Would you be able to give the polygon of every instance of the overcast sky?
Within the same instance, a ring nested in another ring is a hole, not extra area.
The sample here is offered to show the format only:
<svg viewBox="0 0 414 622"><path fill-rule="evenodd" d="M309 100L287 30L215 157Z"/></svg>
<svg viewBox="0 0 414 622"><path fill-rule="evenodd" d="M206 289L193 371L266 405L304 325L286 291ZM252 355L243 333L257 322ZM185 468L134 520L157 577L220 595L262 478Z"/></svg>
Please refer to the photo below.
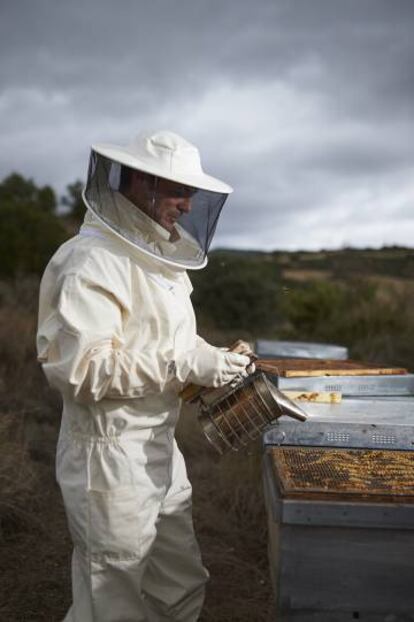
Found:
<svg viewBox="0 0 414 622"><path fill-rule="evenodd" d="M60 193L77 178L84 179L91 142L126 143L142 129L174 129L200 148L205 170L231 184L235 190L225 206L215 237L215 246L266 249L311 249L398 244L414 247L414 0L139 0L0 0L0 179L15 170L42 184L51 184Z"/></svg>

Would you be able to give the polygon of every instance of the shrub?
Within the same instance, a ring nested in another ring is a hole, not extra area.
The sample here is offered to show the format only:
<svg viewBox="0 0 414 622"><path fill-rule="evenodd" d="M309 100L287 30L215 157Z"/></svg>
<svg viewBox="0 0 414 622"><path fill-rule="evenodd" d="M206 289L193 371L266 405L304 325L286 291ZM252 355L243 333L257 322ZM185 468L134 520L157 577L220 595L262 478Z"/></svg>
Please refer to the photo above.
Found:
<svg viewBox="0 0 414 622"><path fill-rule="evenodd" d="M201 325L209 327L214 326L220 329L246 331L253 334L259 329L265 333L271 332L278 323L277 311L279 288L277 284L277 269L274 263L268 263L250 258L234 258L213 254L206 269L192 276L194 286L193 301Z"/></svg>
<svg viewBox="0 0 414 622"><path fill-rule="evenodd" d="M17 174L12 174L0 183L0 220L2 224L0 231L0 247L2 251L2 259L0 263L0 277L13 277L23 274L40 274L43 270L50 257L56 249L68 236L61 222L55 213L56 203L56 198L52 189L48 186L37 188L32 180L27 180Z"/></svg>
<svg viewBox="0 0 414 622"><path fill-rule="evenodd" d="M282 310L289 322L283 336L292 339L331 342L335 342L349 347L353 357L414 367L414 318L412 312L412 301L406 291L399 291L391 287L386 296L379 286L365 279L338 283L324 282L314 282L304 287L290 291L283 301Z"/></svg>
<svg viewBox="0 0 414 622"><path fill-rule="evenodd" d="M0 220L2 224L0 231L0 246L2 250L2 260L0 264L0 277L11 277L23 274L40 274L43 270L54 251L67 237L66 231L56 216L35 209L29 205L18 205L11 203L3 203L0 207Z"/></svg>

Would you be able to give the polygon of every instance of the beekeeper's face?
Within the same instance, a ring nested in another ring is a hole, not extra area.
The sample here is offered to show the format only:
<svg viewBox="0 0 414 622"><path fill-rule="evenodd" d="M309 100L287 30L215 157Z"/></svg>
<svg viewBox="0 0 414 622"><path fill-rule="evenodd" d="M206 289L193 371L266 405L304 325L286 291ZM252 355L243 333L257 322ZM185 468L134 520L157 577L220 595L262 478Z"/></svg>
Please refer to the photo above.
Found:
<svg viewBox="0 0 414 622"><path fill-rule="evenodd" d="M197 190L194 188L176 183L166 179L149 175L145 175L138 171L132 171L127 194L130 199L170 233L174 232L174 226L181 215L191 211L191 198Z"/></svg>

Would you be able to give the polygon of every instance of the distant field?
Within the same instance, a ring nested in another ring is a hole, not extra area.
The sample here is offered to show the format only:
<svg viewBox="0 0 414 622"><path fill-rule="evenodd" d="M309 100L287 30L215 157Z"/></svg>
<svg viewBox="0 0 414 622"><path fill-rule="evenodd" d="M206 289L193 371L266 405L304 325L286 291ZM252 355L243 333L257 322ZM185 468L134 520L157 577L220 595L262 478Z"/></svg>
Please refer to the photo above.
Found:
<svg viewBox="0 0 414 622"><path fill-rule="evenodd" d="M284 269L281 274L281 280L286 281L307 282L317 280L328 280L332 278L332 273L328 270L322 270L300 269Z"/></svg>
<svg viewBox="0 0 414 622"><path fill-rule="evenodd" d="M329 281L346 282L347 278L335 278L334 273L329 270L295 269L283 269L280 275L281 281L291 281L299 283L309 283L313 281ZM408 278L371 273L367 274L362 273L361 279L378 286L382 289L390 291L393 290L400 293L404 292L411 293L414 289L414 278Z"/></svg>

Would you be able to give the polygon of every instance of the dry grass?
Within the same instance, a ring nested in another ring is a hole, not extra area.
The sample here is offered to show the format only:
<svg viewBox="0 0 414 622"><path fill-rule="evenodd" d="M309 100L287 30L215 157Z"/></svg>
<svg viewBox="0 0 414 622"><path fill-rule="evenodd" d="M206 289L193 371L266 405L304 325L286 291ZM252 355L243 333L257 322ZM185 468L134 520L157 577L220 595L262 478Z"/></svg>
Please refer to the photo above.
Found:
<svg viewBox="0 0 414 622"><path fill-rule="evenodd" d="M30 438L36 419L41 420L43 416L51 416L52 406L56 399L45 385L42 375L36 363L34 338L35 334L38 281L33 279L23 279L18 283L0 283L0 477L0 541L22 530L40 528L41 523L36 514L39 504L40 487L38 465L30 459L35 448Z"/></svg>
<svg viewBox="0 0 414 622"><path fill-rule="evenodd" d="M22 440L21 429L16 429L16 420L14 416L0 414L0 542L7 538L13 537L20 531L39 527L40 523L35 517L39 492L37 488L37 478L36 473L31 464L25 444Z"/></svg>
<svg viewBox="0 0 414 622"><path fill-rule="evenodd" d="M38 294L38 283L36 279L23 279L17 283L0 283L0 398L10 406L12 399L25 404L36 396L38 391L43 389L40 372L36 363L35 343L36 313Z"/></svg>
<svg viewBox="0 0 414 622"><path fill-rule="evenodd" d="M284 269L281 276L283 280L301 282L307 282L315 280L323 280L323 281L331 279L332 275L332 272L327 270L309 269Z"/></svg>
<svg viewBox="0 0 414 622"><path fill-rule="evenodd" d="M271 590L268 576L266 519L261 480L261 452L259 444L252 446L248 452L227 454L221 457L207 443L203 436L193 407L185 407L177 431L178 441L186 457L190 478L193 484L194 506L194 521L205 563L210 570L211 579L201 621L267 622L271 608Z"/></svg>
<svg viewBox="0 0 414 622"><path fill-rule="evenodd" d="M373 283L377 288L377 296L379 304L390 304L397 298L409 298L413 299L414 293L414 280L403 278L392 277L374 274L365 278L368 283Z"/></svg>

